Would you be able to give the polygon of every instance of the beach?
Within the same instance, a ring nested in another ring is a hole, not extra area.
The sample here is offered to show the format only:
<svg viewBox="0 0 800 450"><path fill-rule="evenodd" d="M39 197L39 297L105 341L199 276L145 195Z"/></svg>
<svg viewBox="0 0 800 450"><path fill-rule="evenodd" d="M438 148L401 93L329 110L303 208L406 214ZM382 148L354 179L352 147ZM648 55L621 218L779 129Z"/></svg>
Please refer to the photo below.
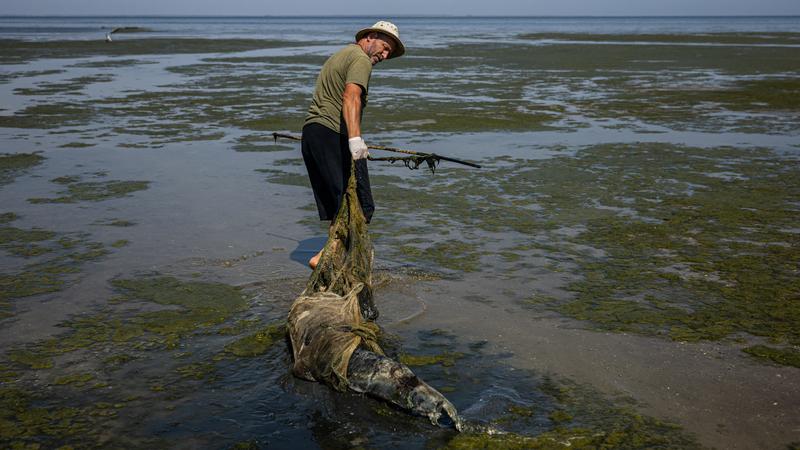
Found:
<svg viewBox="0 0 800 450"><path fill-rule="evenodd" d="M432 152L479 163L481 170L444 162L433 172L373 160L369 167L377 209L369 230L375 247L375 297L386 350L447 396L468 420L488 422L509 433L500 436L460 435L369 398L293 378L283 323L311 272L304 263L325 243L327 224L319 221L297 142L273 139L273 131L299 135L319 68L368 18L26 18L0 17L0 322L0 441L3 447L316 448L537 448L785 448L800 445L800 84L800 28L792 18L406 18L396 21L407 38L407 55L375 66L362 128L366 143ZM105 33L120 25L131 28L105 43ZM311 40L301 29L305 23L319 30Z"/></svg>

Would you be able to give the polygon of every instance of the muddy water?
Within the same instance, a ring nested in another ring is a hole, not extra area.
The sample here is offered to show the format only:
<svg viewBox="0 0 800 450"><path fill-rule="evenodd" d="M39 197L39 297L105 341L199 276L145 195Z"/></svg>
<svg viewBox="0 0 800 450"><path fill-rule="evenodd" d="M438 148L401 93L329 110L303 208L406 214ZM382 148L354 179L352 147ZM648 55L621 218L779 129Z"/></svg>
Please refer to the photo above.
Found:
<svg viewBox="0 0 800 450"><path fill-rule="evenodd" d="M271 142L270 131L298 131L318 66L334 46L271 39L155 40L123 36L112 47L77 41L3 45L0 213L2 418L0 435L3 445L254 448L325 447L560 447L781 448L800 440L797 283L798 247L798 51L796 34L640 35L546 34L519 24L516 35L454 38L445 50L424 40L408 57L376 67L366 117L369 142L434 151L483 163L481 171L444 165L435 174L375 163L370 166L378 209L371 230L376 247L377 298L387 350L448 396L470 421L489 422L511 433L501 436L455 435L375 401L295 379L289 374L290 356L280 326L309 272L302 263L319 245L326 226L318 222L296 144Z"/></svg>

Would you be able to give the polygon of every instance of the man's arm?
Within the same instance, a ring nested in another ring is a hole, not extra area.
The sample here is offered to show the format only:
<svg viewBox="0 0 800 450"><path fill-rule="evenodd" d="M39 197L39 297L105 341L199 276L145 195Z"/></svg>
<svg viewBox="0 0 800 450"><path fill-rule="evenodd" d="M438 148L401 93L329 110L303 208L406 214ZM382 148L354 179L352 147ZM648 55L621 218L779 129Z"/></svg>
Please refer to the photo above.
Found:
<svg viewBox="0 0 800 450"><path fill-rule="evenodd" d="M346 83L343 95L343 116L348 132L348 138L352 138L361 136L360 127L360 122L362 106L361 95L362 97L362 87L354 83Z"/></svg>
<svg viewBox="0 0 800 450"><path fill-rule="evenodd" d="M361 136L360 127L360 121L362 105L361 97L362 89L360 85L353 83L346 83L343 98L343 117L348 130L348 141L349 149L354 160L364 159L368 157L368 147Z"/></svg>

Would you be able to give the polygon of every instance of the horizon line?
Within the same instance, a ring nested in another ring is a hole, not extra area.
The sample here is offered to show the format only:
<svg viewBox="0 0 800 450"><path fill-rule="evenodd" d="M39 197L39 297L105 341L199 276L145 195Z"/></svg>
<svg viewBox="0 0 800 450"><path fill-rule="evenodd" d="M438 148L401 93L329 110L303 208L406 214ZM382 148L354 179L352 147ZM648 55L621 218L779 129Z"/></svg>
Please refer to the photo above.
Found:
<svg viewBox="0 0 800 450"><path fill-rule="evenodd" d="M800 17L800 13L796 14L740 14L718 15L696 14L672 15L506 15L479 15L411 14L383 14L382 17L411 18L795 18ZM329 15L311 15L289 14L272 15L250 14L187 14L183 15L175 14L47 14L0 14L0 18L46 18L50 17L65 18L89 18L131 17L154 18L158 17L169 18L263 18L373 18L378 15L366 15L362 14L354 15L333 14Z"/></svg>

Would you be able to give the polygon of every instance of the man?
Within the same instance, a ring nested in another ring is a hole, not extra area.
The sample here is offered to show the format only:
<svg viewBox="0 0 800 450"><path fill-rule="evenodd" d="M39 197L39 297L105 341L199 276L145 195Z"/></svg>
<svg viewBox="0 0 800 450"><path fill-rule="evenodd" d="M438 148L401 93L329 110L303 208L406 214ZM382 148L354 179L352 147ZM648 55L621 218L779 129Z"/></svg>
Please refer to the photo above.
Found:
<svg viewBox="0 0 800 450"><path fill-rule="evenodd" d="M405 51L397 26L387 21L379 21L372 26L359 31L355 37L355 43L347 46L333 55L325 62L317 79L312 103L305 121L302 134L302 153L309 175L319 214L320 220L334 220L342 200L350 173L352 161L356 164L357 193L365 218L368 224L374 211L366 161L368 149L361 135L361 123L362 113L367 101L369 83L372 67L383 60L401 56ZM322 250L309 260L309 267L315 268L321 255Z"/></svg>

